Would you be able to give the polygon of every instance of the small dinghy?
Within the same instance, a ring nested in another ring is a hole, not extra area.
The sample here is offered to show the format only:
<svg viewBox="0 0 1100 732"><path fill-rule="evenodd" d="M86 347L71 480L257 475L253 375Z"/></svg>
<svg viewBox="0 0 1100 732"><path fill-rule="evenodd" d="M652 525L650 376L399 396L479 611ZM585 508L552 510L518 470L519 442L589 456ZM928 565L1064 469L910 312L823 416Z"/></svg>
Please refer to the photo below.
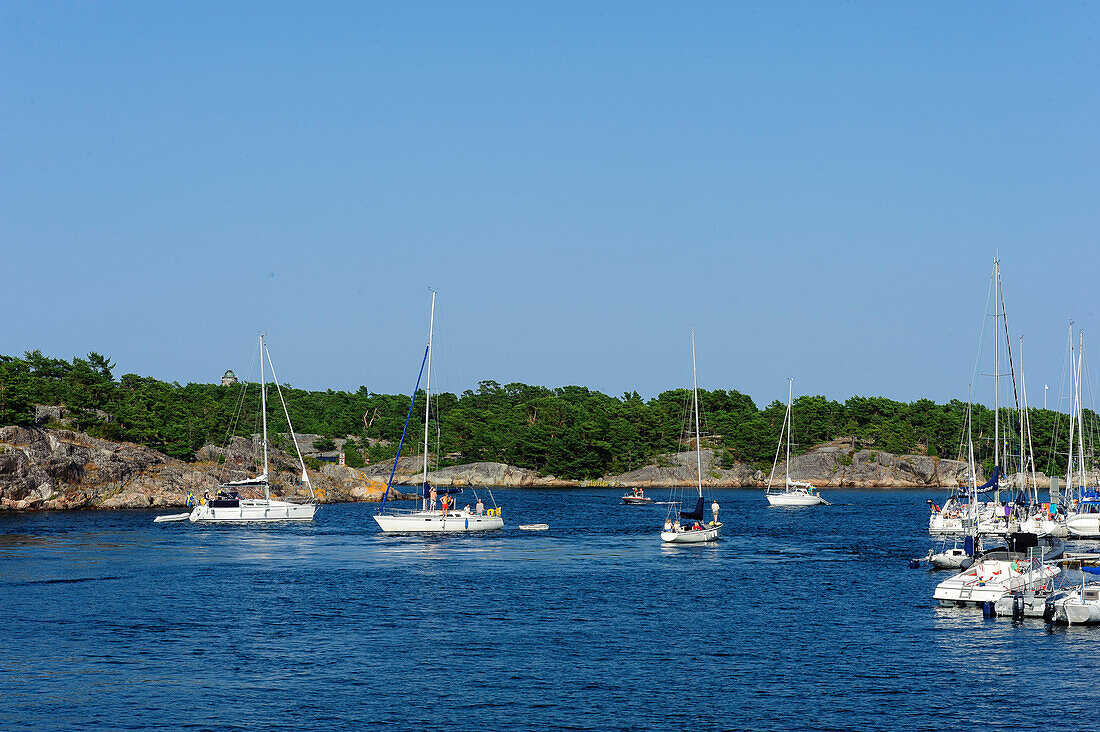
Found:
<svg viewBox="0 0 1100 732"><path fill-rule="evenodd" d="M519 525L518 528L522 530L529 531L543 531L549 529L549 525L544 523L539 523L535 524L527 524Z"/></svg>
<svg viewBox="0 0 1100 732"><path fill-rule="evenodd" d="M169 522L186 521L190 518L190 513L179 513L181 514L164 515L156 516L153 521L157 523L164 522Z"/></svg>

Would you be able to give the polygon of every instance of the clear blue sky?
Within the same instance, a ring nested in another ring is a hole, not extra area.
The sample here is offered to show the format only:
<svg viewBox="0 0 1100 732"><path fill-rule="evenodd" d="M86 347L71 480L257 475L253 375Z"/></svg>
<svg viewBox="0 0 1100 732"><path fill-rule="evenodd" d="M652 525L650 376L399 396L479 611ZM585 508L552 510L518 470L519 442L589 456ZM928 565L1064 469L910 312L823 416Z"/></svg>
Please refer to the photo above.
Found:
<svg viewBox="0 0 1100 732"><path fill-rule="evenodd" d="M1089 330L1097 321L1100 154L1100 5L1064 3L299 3L4 2L0 6L0 241L4 276L0 353L110 354L118 369L178 381L213 381L225 368L246 369L257 331L265 329L281 377L299 387L405 392L412 386L426 334L429 285L437 289L441 386L458 391L484 379L654 394L690 380L689 327L696 326L701 386L744 390L761 404L785 395L788 375L801 393L947 399L967 394L994 252L1002 258L1010 326L1026 336L1029 384L1058 383L1070 317Z"/></svg>

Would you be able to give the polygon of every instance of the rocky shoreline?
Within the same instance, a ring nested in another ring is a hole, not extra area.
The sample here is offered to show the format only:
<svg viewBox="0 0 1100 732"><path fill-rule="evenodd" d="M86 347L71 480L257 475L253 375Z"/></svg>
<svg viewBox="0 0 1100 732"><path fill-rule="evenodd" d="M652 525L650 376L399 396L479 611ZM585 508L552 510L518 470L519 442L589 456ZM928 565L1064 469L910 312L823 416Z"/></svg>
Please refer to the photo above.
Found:
<svg viewBox="0 0 1100 732"><path fill-rule="evenodd" d="M189 494L199 497L226 481L254 477L260 471L255 443L238 437L225 450L209 445L199 451L196 462L186 463L140 445L103 440L70 430L7 426L0 429L0 510L107 508L177 508L185 505ZM847 439L822 444L791 460L792 476L824 488L950 488L966 484L966 463L918 455L896 455L859 448ZM659 488L695 484L695 453L661 455L655 464L625 473L587 481L565 480L510 465L482 462L449 467L428 474L435 485L455 487L563 487ZM393 463L385 462L358 469L330 464L308 473L321 503L380 501ZM767 484L768 474L744 464L718 468L713 448L702 450L703 484L709 487L758 488ZM281 450L270 450L272 493L293 499L307 499L309 491L301 485L296 457ZM423 462L419 456L400 459L394 481L396 485L419 485ZM781 464L774 479L783 483L785 466ZM415 498L414 493L394 493L394 499ZM1050 482L1040 475L1041 488Z"/></svg>

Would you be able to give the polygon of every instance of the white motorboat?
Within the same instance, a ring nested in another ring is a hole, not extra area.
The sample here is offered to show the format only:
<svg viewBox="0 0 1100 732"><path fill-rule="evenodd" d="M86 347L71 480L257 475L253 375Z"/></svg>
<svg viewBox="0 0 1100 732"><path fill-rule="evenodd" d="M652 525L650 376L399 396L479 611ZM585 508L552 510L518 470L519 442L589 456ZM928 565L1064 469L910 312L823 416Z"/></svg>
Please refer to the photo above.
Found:
<svg viewBox="0 0 1100 732"><path fill-rule="evenodd" d="M773 465L765 495L770 506L812 506L826 503L817 491L816 487L809 483L792 480L791 475L790 443L791 439L791 418L793 391L793 379L788 379L789 385L788 403ZM774 479L779 456L784 444L784 437L786 437L785 483L782 489L775 485Z"/></svg>
<svg viewBox="0 0 1100 732"><path fill-rule="evenodd" d="M1050 620L1055 623L1071 625L1076 624L1100 624L1100 584L1094 583L1088 583L1051 598L1048 603Z"/></svg>
<svg viewBox="0 0 1100 732"><path fill-rule="evenodd" d="M290 418L265 341L265 335L261 333L259 345L263 464L263 473L255 478L223 483L214 497L203 497L186 518L193 523L234 523L304 521L312 521L317 511L316 495L307 473L303 458L295 440ZM310 501L296 502L272 498L270 493L267 418L267 386L265 370L265 361L271 372L272 380L276 387L287 423L291 441L294 445L302 472L301 481L310 491ZM180 514L156 517L153 522L169 522L181 520ZM241 491L263 493L263 498L242 496Z"/></svg>
<svg viewBox="0 0 1100 732"><path fill-rule="evenodd" d="M631 493L625 494L621 497L624 504L631 505L650 505L654 503L653 499L644 495L644 489L640 488L634 488Z"/></svg>
<svg viewBox="0 0 1100 732"><path fill-rule="evenodd" d="M718 505L715 501L712 507L713 520L704 525L704 500L702 488L701 453L701 440L699 424L698 394L695 353L694 331L692 331L693 399L697 472L697 498L693 512L680 511L681 501L670 502L669 512L660 535L662 542L673 544L689 544L713 542L718 540L723 526L718 520Z"/></svg>
<svg viewBox="0 0 1100 732"><path fill-rule="evenodd" d="M428 341L417 382L410 400L409 408L394 464L378 513L373 518L384 533L465 533L489 531L502 529L504 525L500 507L496 506L491 490L487 491L493 506L487 510L478 497L476 509L457 510L451 502L451 496L461 493L463 489L431 486L428 479L430 420L431 414L431 366L434 329L434 314L436 293L433 289L432 294ZM403 446L421 378L424 374L426 364L427 371L424 422L424 461L420 508L409 510L387 510L387 501Z"/></svg>
<svg viewBox="0 0 1100 732"><path fill-rule="evenodd" d="M995 602L1008 593L1050 589L1062 570L1048 562L1062 555L1061 541L1055 540L1045 554L1025 550L1037 546L1037 536L1016 534L1013 550L1000 550L989 552L978 557L970 567L938 584L932 596L943 605L977 606L984 602Z"/></svg>
<svg viewBox="0 0 1100 732"><path fill-rule="evenodd" d="M1095 538L1100 537L1100 493L1095 489L1081 491L1081 497L1066 518L1065 523L1068 534L1075 538Z"/></svg>

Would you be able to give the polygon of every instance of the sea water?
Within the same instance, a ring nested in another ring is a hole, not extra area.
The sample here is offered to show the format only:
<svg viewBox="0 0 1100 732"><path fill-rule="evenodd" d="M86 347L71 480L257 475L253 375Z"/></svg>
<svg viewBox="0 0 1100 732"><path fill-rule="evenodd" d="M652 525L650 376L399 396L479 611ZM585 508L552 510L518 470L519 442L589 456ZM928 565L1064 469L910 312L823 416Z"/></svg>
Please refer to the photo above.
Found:
<svg viewBox="0 0 1100 732"><path fill-rule="evenodd" d="M930 594L943 575L907 568L907 560L928 550L926 491L824 491L832 506L770 509L759 490L717 490L725 530L714 545L663 546L658 537L668 506L625 506L613 489L496 490L507 527L491 535L383 536L372 519L375 504L325 505L311 524L207 526L184 523L153 524L154 511L98 511L8 514L0 517L0 730L364 730L633 730L637 729L782 730L1082 729L1091 726L1100 629L1049 627L1040 621L985 620L979 611L937 607ZM522 532L517 524L548 522L548 531Z"/></svg>

